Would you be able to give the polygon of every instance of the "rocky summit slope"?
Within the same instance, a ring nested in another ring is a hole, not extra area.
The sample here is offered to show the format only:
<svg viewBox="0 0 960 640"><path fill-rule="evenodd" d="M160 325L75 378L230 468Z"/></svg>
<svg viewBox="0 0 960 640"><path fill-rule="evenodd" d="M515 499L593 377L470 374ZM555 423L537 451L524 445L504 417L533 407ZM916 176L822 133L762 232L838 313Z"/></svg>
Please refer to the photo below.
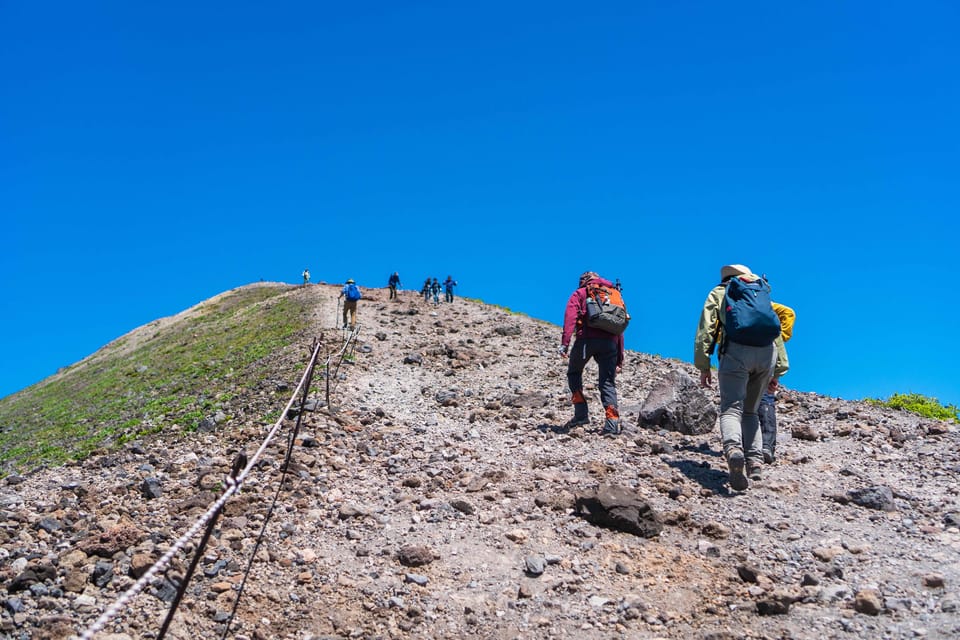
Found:
<svg viewBox="0 0 960 640"><path fill-rule="evenodd" d="M285 483L280 469L293 419L270 446L240 495L229 502L206 548L167 638L220 637L248 565L250 569L229 637L242 638L779 638L951 638L960 636L960 452L956 427L869 405L785 390L780 394L780 457L746 493L730 492L716 434L690 435L638 427L640 408L655 385L695 373L686 363L630 352L619 386L627 428L618 439L601 439L592 429L565 432L561 427L570 413L556 327L477 302L460 300L434 308L407 291L394 303L382 291L369 291L360 305L359 343L351 358L331 374L333 411L322 406L327 381L319 370ZM224 400L218 419L196 434L160 433L87 458L84 462L5 478L0 488L0 637L65 639L81 632L190 526L221 489L237 451L254 452L298 381L307 344L257 393ZM178 553L172 566L99 634L98 638L155 638L172 594L192 556ZM574 508L577 496L591 496L603 485L633 500L634 533L596 524ZM317 285L282 294L314 308L315 336L323 333L327 352L343 333L336 329L336 287ZM596 387L588 383L592 408L598 405Z"/></svg>

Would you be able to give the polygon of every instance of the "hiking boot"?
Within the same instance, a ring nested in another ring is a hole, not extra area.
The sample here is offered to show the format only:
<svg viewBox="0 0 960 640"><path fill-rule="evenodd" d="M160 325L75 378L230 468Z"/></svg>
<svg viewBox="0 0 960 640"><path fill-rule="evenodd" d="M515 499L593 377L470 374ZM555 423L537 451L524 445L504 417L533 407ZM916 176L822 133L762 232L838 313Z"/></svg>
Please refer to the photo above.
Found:
<svg viewBox="0 0 960 640"><path fill-rule="evenodd" d="M763 460L765 464L772 464L775 460L775 456L772 450L764 449L762 451Z"/></svg>
<svg viewBox="0 0 960 640"><path fill-rule="evenodd" d="M762 466L761 464L748 461L746 468L746 473L750 480L757 481L762 480Z"/></svg>
<svg viewBox="0 0 960 640"><path fill-rule="evenodd" d="M573 404L574 408L574 416L565 424L565 428L568 429L579 426L589 424L588 409L586 402L576 402Z"/></svg>
<svg viewBox="0 0 960 640"><path fill-rule="evenodd" d="M747 478L744 474L744 456L742 451L734 450L727 456L727 460L729 472L729 481L731 488L737 491L743 491L747 489L749 484Z"/></svg>
<svg viewBox="0 0 960 640"><path fill-rule="evenodd" d="M615 437L621 433L621 424L619 419L606 418L600 433L601 436L610 437Z"/></svg>

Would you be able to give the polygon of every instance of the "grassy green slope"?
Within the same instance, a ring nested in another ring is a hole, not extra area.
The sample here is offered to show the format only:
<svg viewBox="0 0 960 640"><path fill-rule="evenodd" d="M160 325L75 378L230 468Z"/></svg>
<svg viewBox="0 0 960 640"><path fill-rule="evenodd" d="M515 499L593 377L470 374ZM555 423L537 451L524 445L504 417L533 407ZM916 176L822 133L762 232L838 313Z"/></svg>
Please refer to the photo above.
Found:
<svg viewBox="0 0 960 640"><path fill-rule="evenodd" d="M0 474L82 458L99 447L115 445L144 434L176 428L189 431L238 394L253 390L267 378L288 373L274 370L284 348L299 349L308 325L311 304L292 287L275 283L245 286L217 297L175 317L144 326L112 342L88 358L31 387L0 401Z"/></svg>

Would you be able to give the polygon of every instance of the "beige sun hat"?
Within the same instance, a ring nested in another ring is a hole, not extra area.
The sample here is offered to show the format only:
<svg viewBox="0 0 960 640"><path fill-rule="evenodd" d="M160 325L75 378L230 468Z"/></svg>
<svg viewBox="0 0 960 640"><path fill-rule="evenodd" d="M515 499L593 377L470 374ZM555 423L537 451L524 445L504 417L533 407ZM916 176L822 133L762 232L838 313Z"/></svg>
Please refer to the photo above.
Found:
<svg viewBox="0 0 960 640"><path fill-rule="evenodd" d="M752 272L749 267L739 264L733 264L731 265L726 265L721 268L721 280L725 280L730 277L741 275L750 275Z"/></svg>

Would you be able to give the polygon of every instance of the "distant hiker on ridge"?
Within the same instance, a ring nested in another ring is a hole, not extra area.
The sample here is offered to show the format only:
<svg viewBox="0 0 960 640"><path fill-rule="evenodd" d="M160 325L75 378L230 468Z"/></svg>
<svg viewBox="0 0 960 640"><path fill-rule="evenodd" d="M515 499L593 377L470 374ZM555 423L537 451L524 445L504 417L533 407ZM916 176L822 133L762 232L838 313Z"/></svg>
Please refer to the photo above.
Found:
<svg viewBox="0 0 960 640"><path fill-rule="evenodd" d="M339 297L344 298L343 319L343 329L356 329L357 303L362 297L360 290L353 279L347 279ZM350 320L348 325L348 313L349 311Z"/></svg>
<svg viewBox="0 0 960 640"><path fill-rule="evenodd" d="M749 484L747 476L758 481L762 476L762 439L757 411L763 391L771 384L777 359L777 350L774 344L781 331L779 319L773 309L769 295L770 289L765 279L752 273L747 266L735 264L721 267L721 282L710 291L704 303L695 339L694 352L694 365L701 372L700 379L703 388L711 385L711 355L718 344L718 380L720 395L720 427L723 451L728 465L730 487L738 492L746 490Z"/></svg>
<svg viewBox="0 0 960 640"><path fill-rule="evenodd" d="M423 286L421 290L421 294L423 295L424 301L429 301L431 293L431 280L428 276L425 281Z"/></svg>
<svg viewBox="0 0 960 640"><path fill-rule="evenodd" d="M390 292L389 300L390 298L392 300L397 299L397 292L399 287L401 286L400 279L398 272L395 271L389 278L388 285Z"/></svg>
<svg viewBox="0 0 960 640"><path fill-rule="evenodd" d="M454 296L453 289L458 283L452 279L452 276L448 275L448 276L444 283L443 282L445 293L445 302L452 303L454 300Z"/></svg>
<svg viewBox="0 0 960 640"><path fill-rule="evenodd" d="M309 282L310 278L310 274L309 269L305 269L302 273L303 282L303 286L306 286Z"/></svg>
<svg viewBox="0 0 960 640"><path fill-rule="evenodd" d="M430 291L432 295L434 305L439 305L439 295L441 288L441 286L437 278L433 278L432 282L430 285Z"/></svg>
<svg viewBox="0 0 960 640"><path fill-rule="evenodd" d="M567 375L574 412L573 418L564 426L568 429L589 423L587 402L583 392L582 371L591 357L596 361L599 371L599 390L605 413L605 420L600 435L617 436L621 431L616 384L616 375L622 368L624 361L624 344L623 333L629 320L623 301L613 284L593 272L587 271L580 276L578 286L567 302L559 351L561 356L569 359ZM570 341L575 332L576 338L571 351Z"/></svg>

